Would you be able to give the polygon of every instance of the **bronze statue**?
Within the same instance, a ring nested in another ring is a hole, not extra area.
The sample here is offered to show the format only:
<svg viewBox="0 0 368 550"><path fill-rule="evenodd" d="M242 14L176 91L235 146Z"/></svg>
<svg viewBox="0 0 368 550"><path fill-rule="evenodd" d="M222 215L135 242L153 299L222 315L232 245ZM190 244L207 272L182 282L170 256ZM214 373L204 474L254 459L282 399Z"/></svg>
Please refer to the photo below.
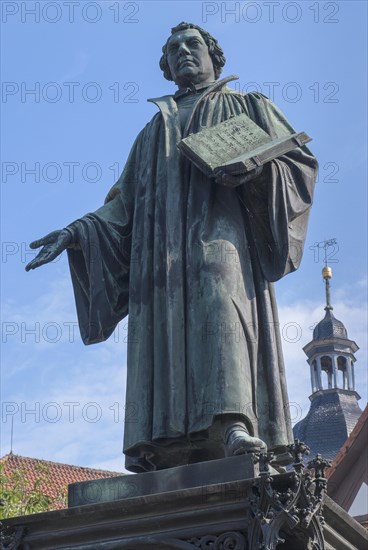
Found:
<svg viewBox="0 0 368 550"><path fill-rule="evenodd" d="M206 176L179 152L176 144L185 136L244 112L272 137L281 137L294 131L275 105L260 93L239 93L225 86L229 79L218 80L225 61L222 49L211 35L196 25L183 23L174 28L164 47L160 65L166 79L175 81L179 89L175 94L149 100L158 105L159 111L137 137L122 174L100 209L77 220L63 230L55 231L31 244L32 248L44 247L26 269L33 269L50 261L67 248L82 340L87 344L103 341L111 335L119 321L129 314L127 377L127 403L130 412L125 424L124 448L127 469L137 472L159 469L267 448L275 451L280 462L292 438L277 313L272 283L298 267L301 259L318 163L306 147L300 147L248 173L235 176L222 171L212 178Z"/></svg>

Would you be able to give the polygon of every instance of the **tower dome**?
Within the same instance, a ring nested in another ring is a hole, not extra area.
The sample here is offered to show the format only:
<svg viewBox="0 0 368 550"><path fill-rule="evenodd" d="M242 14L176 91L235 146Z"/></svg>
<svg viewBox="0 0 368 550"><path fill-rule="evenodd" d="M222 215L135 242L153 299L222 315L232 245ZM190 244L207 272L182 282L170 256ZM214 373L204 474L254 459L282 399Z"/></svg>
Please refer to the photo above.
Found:
<svg viewBox="0 0 368 550"><path fill-rule="evenodd" d="M313 340L324 340L333 338L337 338L348 339L347 331L344 325L340 320L336 319L332 312L332 308L326 308L326 312L325 316L316 326L313 331Z"/></svg>

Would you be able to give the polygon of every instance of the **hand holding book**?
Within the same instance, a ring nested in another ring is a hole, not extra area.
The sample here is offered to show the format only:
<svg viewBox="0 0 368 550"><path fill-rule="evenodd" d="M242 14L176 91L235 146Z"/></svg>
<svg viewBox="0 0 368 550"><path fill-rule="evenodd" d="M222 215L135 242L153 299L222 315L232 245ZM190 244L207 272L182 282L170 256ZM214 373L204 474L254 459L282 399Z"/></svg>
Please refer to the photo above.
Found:
<svg viewBox="0 0 368 550"><path fill-rule="evenodd" d="M294 149L302 146L312 139L304 132L291 134L278 138L273 138L245 114L232 117L212 127L190 135L179 142L178 147L185 155L194 164L209 177L213 177L225 185L235 186L254 178L261 172L257 169L272 160ZM232 179L228 176L236 177Z"/></svg>
<svg viewBox="0 0 368 550"><path fill-rule="evenodd" d="M214 170L214 175L216 183L229 187L233 188L246 183L258 177L261 173L263 169L262 165L242 174L232 175L225 171L226 170L218 169Z"/></svg>

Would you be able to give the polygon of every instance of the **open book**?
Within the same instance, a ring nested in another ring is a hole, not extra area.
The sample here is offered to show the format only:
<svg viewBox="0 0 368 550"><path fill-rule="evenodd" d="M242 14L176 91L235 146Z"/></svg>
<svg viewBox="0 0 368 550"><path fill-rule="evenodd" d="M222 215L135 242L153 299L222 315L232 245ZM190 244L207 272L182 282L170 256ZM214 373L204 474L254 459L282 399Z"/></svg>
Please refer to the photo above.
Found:
<svg viewBox="0 0 368 550"><path fill-rule="evenodd" d="M244 113L233 117L215 126L190 135L179 142L178 147L186 156L190 160L209 177L214 176L215 171L223 170L232 175L243 174L263 164L311 141L310 137L303 132L290 134L281 138L273 139Z"/></svg>

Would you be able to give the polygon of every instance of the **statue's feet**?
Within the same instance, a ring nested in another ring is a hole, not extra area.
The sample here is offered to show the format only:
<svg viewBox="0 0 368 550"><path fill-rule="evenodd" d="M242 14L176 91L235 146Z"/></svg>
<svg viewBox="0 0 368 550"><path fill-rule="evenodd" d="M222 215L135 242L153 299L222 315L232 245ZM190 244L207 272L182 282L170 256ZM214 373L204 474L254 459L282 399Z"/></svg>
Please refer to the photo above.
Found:
<svg viewBox="0 0 368 550"><path fill-rule="evenodd" d="M223 436L225 448L225 452L227 457L254 452L267 452L267 446L261 439L249 435L248 431L244 423L238 421L227 425L223 431Z"/></svg>

